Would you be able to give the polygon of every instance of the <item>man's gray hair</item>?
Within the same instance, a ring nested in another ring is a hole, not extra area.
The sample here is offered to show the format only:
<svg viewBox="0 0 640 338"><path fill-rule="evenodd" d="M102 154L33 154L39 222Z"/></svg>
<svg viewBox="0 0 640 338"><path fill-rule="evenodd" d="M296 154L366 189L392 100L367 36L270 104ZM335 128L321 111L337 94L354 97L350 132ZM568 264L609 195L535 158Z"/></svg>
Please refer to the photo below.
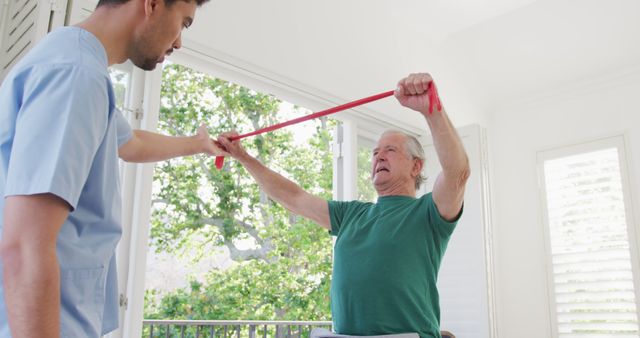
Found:
<svg viewBox="0 0 640 338"><path fill-rule="evenodd" d="M412 159L418 159L424 163L426 159L423 147L420 143L417 138L402 131L398 130L387 130L382 133L381 137L388 134L399 134L404 136L406 141L404 146L406 151ZM418 190L422 184L426 181L426 178L421 171L415 179L415 189Z"/></svg>

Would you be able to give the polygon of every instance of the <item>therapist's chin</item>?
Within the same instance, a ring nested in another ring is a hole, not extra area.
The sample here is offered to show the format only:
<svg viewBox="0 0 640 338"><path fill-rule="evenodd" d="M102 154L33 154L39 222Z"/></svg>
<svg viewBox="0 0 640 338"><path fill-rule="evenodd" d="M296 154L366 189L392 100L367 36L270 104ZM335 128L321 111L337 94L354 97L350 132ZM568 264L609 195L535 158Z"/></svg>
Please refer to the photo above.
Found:
<svg viewBox="0 0 640 338"><path fill-rule="evenodd" d="M150 71L154 70L157 66L157 65L162 63L164 61L165 57L163 56L159 58L148 58L144 60L131 60L133 64L139 68L144 70L146 71Z"/></svg>

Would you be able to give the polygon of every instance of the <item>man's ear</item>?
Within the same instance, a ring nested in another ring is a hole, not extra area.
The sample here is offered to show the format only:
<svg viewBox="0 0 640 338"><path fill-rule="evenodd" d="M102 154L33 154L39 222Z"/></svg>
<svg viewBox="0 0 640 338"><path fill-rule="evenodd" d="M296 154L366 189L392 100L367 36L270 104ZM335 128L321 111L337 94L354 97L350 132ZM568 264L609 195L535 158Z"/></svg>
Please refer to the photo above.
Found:
<svg viewBox="0 0 640 338"><path fill-rule="evenodd" d="M164 1L162 0L142 0L144 3L145 16L148 17L152 15L154 11L156 11L158 7L160 1Z"/></svg>
<svg viewBox="0 0 640 338"><path fill-rule="evenodd" d="M420 159L416 158L414 158L414 165L412 169L412 177L417 177L422 171L424 165L424 161Z"/></svg>

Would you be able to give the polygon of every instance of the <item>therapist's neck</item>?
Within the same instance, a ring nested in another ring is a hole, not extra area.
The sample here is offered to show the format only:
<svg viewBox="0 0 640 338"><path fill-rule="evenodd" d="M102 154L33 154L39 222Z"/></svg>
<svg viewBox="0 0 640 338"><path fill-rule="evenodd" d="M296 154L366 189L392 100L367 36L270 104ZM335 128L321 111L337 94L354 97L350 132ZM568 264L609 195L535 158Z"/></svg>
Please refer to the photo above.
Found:
<svg viewBox="0 0 640 338"><path fill-rule="evenodd" d="M129 2L116 6L103 5L99 7L92 13L90 17L75 26L85 29L97 37L105 49L107 56L109 66L125 62L128 58L127 51L129 42L132 38L135 27L135 21L140 19L135 6L138 1L127 1Z"/></svg>

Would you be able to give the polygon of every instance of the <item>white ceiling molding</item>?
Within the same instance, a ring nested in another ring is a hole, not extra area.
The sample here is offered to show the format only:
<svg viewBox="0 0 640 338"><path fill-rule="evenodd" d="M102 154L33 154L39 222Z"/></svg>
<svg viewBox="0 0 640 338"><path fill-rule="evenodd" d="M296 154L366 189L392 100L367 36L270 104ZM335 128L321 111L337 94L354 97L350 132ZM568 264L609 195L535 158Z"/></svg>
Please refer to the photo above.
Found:
<svg viewBox="0 0 640 338"><path fill-rule="evenodd" d="M539 91L531 93L525 97L519 97L505 101L500 104L493 107L492 112L497 112L513 110L527 106L542 105L584 96L591 93L596 93L604 89L608 89L640 82L640 65L637 65L611 73L601 74L600 76L577 82L569 82Z"/></svg>

